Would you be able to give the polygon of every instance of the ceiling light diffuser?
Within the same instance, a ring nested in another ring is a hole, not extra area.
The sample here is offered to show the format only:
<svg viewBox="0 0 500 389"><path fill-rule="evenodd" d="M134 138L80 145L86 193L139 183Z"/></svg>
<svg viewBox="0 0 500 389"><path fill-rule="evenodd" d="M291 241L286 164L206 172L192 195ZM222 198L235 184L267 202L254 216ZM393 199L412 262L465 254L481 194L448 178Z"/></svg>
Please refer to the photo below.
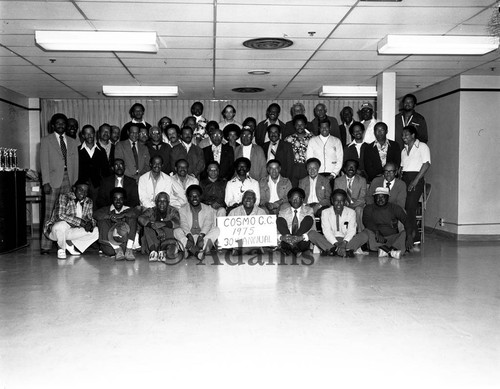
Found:
<svg viewBox="0 0 500 389"><path fill-rule="evenodd" d="M319 92L319 96L324 97L370 97L377 96L377 91L375 86L322 86Z"/></svg>
<svg viewBox="0 0 500 389"><path fill-rule="evenodd" d="M104 51L127 52L150 52L155 53L159 49L157 36L156 32L107 32L85 31L35 31L35 42L44 49L50 51Z"/></svg>
<svg viewBox="0 0 500 389"><path fill-rule="evenodd" d="M378 43L378 54L409 55L482 55L497 49L499 45L499 38L490 36L445 36L423 35L388 35Z"/></svg>
<svg viewBox="0 0 500 389"><path fill-rule="evenodd" d="M104 95L111 97L123 96L144 97L151 97L155 96L160 97L178 97L178 86L115 86L103 85L102 90Z"/></svg>

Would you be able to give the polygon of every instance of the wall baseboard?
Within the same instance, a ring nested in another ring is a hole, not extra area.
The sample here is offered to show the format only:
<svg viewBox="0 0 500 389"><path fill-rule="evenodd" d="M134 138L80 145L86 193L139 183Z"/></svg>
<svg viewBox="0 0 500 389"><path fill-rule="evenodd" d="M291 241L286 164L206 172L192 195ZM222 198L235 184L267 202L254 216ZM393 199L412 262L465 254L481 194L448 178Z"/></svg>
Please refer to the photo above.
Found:
<svg viewBox="0 0 500 389"><path fill-rule="evenodd" d="M429 227L425 227L425 233L432 233L438 236L449 239L457 241L500 241L500 235L496 234L491 235L477 234L458 234L446 231L439 230Z"/></svg>

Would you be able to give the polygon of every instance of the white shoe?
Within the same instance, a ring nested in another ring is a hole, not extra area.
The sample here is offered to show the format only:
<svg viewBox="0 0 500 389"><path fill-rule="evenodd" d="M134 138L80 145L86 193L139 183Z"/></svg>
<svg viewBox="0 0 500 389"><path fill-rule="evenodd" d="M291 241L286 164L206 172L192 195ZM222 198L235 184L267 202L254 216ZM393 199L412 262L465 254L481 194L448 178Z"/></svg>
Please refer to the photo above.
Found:
<svg viewBox="0 0 500 389"><path fill-rule="evenodd" d="M57 255L58 259L65 259L67 258L66 253L67 252L63 249L58 249Z"/></svg>
<svg viewBox="0 0 500 389"><path fill-rule="evenodd" d="M361 249L361 247L359 247L355 252L354 250L354 254L357 255L369 255L369 252L366 252Z"/></svg>
<svg viewBox="0 0 500 389"><path fill-rule="evenodd" d="M378 254L379 259L381 257L388 257L389 255L388 253L381 249L379 249Z"/></svg>
<svg viewBox="0 0 500 389"><path fill-rule="evenodd" d="M67 243L66 248L66 250L72 255L77 256L81 255L81 253L77 251L73 245L68 245Z"/></svg>
<svg viewBox="0 0 500 389"><path fill-rule="evenodd" d="M151 251L149 257L149 261L152 262L158 261L158 253L155 251Z"/></svg>
<svg viewBox="0 0 500 389"><path fill-rule="evenodd" d="M390 255L392 258L396 259L400 259L401 255L401 250L391 250Z"/></svg>

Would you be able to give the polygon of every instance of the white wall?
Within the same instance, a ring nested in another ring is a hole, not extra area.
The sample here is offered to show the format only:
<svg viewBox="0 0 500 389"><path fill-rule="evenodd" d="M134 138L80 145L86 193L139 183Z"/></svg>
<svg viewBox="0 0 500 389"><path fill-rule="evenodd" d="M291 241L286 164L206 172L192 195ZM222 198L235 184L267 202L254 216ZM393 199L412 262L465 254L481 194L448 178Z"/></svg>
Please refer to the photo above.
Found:
<svg viewBox="0 0 500 389"><path fill-rule="evenodd" d="M500 91L474 91L462 90L467 88L482 89L500 88L500 77L488 76L459 76L425 89L416 94L420 104L416 110L425 116L429 129L429 146L431 150L432 165L426 177L432 185L432 191L426 214L426 225L452 234L460 239L473 239L478 238L500 239L500 176L496 171L500 141L499 121L497 113L500 107ZM443 228L435 225L440 217L444 218L446 224ZM454 92L446 96L440 96L450 92ZM434 101L424 101L436 97Z"/></svg>

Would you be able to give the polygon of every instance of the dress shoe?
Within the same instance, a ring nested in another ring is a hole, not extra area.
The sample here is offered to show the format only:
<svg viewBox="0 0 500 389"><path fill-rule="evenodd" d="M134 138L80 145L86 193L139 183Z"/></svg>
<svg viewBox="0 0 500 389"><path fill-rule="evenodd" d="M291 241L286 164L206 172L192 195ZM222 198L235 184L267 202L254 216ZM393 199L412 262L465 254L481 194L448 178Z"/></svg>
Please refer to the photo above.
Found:
<svg viewBox="0 0 500 389"><path fill-rule="evenodd" d="M136 259L132 248L127 248L125 252L125 259L128 261L135 261L135 259Z"/></svg>
<svg viewBox="0 0 500 389"><path fill-rule="evenodd" d="M196 254L196 258L200 261L203 261L205 257L205 252L202 250L201 250Z"/></svg>
<svg viewBox="0 0 500 389"><path fill-rule="evenodd" d="M166 256L165 251L158 251L158 261L163 262L167 261L166 260Z"/></svg>
<svg viewBox="0 0 500 389"><path fill-rule="evenodd" d="M66 253L67 252L63 249L58 249L57 255L58 259L65 259L67 258Z"/></svg>
<svg viewBox="0 0 500 389"><path fill-rule="evenodd" d="M154 250L150 252L149 256L149 260L150 262L154 262L158 261L158 253Z"/></svg>
<svg viewBox="0 0 500 389"><path fill-rule="evenodd" d="M115 250L116 254L115 259L117 261L121 261L125 260L125 255L122 248L120 247L119 247Z"/></svg>

